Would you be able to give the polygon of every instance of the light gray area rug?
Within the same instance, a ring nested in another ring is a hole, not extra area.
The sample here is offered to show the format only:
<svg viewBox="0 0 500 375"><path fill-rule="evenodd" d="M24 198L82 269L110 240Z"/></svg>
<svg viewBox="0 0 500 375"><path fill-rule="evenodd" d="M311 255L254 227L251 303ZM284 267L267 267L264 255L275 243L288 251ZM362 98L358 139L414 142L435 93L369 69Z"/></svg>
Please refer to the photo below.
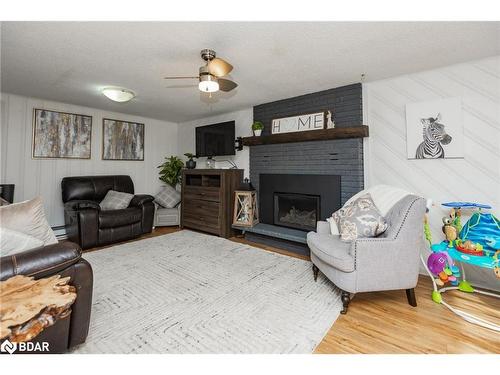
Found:
<svg viewBox="0 0 500 375"><path fill-rule="evenodd" d="M270 252L217 237L184 230L179 232L125 244L85 254L84 258L90 262L94 271L94 288L92 314L88 341L76 348L75 353L312 353L339 315L341 305L339 291L322 275L314 282L310 262Z"/></svg>

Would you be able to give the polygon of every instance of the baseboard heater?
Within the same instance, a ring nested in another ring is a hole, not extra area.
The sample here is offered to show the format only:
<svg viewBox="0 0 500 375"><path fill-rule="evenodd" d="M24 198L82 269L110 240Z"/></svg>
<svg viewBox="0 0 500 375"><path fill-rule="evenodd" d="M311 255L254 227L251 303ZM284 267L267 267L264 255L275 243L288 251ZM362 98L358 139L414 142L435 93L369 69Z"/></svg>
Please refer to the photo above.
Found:
<svg viewBox="0 0 500 375"><path fill-rule="evenodd" d="M65 225L59 225L57 226L52 226L51 228L53 231L58 241L59 240L64 240L68 239L67 233L66 232Z"/></svg>

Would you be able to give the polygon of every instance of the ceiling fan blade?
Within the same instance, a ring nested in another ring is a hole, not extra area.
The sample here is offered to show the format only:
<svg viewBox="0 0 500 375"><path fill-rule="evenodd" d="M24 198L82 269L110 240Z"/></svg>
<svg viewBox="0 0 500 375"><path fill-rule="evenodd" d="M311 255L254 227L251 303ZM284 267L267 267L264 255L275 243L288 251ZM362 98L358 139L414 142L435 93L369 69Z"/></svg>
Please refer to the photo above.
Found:
<svg viewBox="0 0 500 375"><path fill-rule="evenodd" d="M173 85L165 86L165 88L170 89L189 88L191 89L197 87L199 86L196 84L186 84L182 85L178 84L180 85Z"/></svg>
<svg viewBox="0 0 500 375"><path fill-rule="evenodd" d="M165 77L163 78L167 80L170 79L199 79L199 76L171 76L169 77Z"/></svg>
<svg viewBox="0 0 500 375"><path fill-rule="evenodd" d="M233 66L226 61L220 58L215 58L208 62L208 69L209 73L218 77L220 77L224 76L228 74L233 70Z"/></svg>
<svg viewBox="0 0 500 375"><path fill-rule="evenodd" d="M219 88L221 91L228 92L236 88L239 85L233 81L226 79L218 78Z"/></svg>

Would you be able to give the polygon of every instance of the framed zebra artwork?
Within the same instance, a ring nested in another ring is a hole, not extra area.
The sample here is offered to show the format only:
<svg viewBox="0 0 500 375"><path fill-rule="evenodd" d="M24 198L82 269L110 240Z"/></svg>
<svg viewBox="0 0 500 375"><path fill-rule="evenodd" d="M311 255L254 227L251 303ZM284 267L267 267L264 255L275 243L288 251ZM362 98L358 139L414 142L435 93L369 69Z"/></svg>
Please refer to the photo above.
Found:
<svg viewBox="0 0 500 375"><path fill-rule="evenodd" d="M406 123L407 159L429 159L460 158L464 158L464 139L462 117L462 106L460 98L448 98L431 101L406 104Z"/></svg>

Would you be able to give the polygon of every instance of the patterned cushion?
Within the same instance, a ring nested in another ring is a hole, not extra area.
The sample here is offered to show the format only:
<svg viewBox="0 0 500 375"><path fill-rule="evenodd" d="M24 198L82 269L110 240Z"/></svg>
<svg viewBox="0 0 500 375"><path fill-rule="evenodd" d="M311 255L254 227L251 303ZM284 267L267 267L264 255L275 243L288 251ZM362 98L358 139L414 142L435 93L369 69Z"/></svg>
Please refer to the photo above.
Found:
<svg viewBox="0 0 500 375"><path fill-rule="evenodd" d="M165 185L163 189L155 196L155 202L165 208L172 208L176 206L181 200L181 194L170 185Z"/></svg>
<svg viewBox="0 0 500 375"><path fill-rule="evenodd" d="M388 224L374 203L369 193L345 205L331 216L337 223L342 241L352 241L358 238L375 237L386 231L388 227Z"/></svg>
<svg viewBox="0 0 500 375"><path fill-rule="evenodd" d="M133 194L125 193L112 190L109 190L104 198L100 203L101 210L114 210L127 208L134 196Z"/></svg>

